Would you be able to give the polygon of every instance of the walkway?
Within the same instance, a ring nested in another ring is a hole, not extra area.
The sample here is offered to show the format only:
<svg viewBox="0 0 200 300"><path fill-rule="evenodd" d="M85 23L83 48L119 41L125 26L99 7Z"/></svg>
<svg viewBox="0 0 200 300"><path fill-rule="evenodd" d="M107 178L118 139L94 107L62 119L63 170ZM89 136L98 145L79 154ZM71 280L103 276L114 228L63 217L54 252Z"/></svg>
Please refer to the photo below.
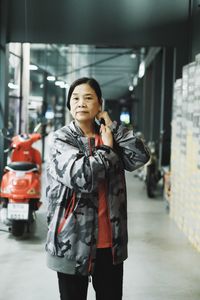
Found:
<svg viewBox="0 0 200 300"><path fill-rule="evenodd" d="M124 300L200 300L200 254L190 244L187 239L170 218L166 211L164 201L159 197L153 200L146 197L144 183L137 179L131 173L127 173L128 199L129 231L129 258L125 263L124 286ZM56 273L46 268L44 247L47 228L46 223L46 219L45 206L37 214L37 220L34 232L30 237L26 236L21 240L13 238L9 233L0 230L0 270L1 274L0 285L0 300L40 300L44 299L53 300L59 300L57 284ZM88 300L95 300L94 292L90 283L88 294ZM4 225L0 224L0 229L5 229Z"/></svg>

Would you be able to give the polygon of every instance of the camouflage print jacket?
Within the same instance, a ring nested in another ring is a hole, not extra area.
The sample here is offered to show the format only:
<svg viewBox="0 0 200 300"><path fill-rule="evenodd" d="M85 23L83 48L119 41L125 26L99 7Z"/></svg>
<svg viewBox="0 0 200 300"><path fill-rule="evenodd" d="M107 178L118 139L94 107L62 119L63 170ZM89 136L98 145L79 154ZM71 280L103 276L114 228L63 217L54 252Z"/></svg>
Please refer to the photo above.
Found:
<svg viewBox="0 0 200 300"><path fill-rule="evenodd" d="M115 264L122 262L127 258L127 209L126 188L124 170L132 171L144 165L149 159L149 153L142 141L136 137L132 131L121 125L113 131L114 143L113 149L104 145L95 148L95 142L93 138L84 137L80 129L72 121L69 125L57 130L54 134L50 148L50 159L47 165L47 186L46 193L48 204L48 215L47 217L49 228L47 236L46 250L51 256L64 257L74 265L74 274L79 274L86 275L92 271L95 258L96 243L98 234L98 184L101 179L105 180L107 187L107 199L110 217L110 221L112 230L112 246L113 260Z"/></svg>

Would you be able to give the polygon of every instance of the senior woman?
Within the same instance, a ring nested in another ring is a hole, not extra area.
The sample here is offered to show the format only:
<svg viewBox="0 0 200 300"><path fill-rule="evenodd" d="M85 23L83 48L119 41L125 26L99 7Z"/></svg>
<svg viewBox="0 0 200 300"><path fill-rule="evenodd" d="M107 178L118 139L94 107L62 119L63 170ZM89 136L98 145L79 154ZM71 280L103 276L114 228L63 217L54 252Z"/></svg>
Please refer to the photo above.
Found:
<svg viewBox="0 0 200 300"><path fill-rule="evenodd" d="M69 90L67 105L72 115L73 119L70 124L65 126L54 133L50 149L50 155L47 167L47 187L46 192L48 203L48 230L46 246L48 267L57 272L60 295L61 300L87 300L88 279L91 277L97 300L121 300L123 287L123 263L127 256L127 201L125 177L125 170L133 171L149 161L149 152L143 143L133 132L122 125L118 126L116 122L112 120L106 111L102 111L102 95L100 86L95 79L83 77L73 82Z"/></svg>

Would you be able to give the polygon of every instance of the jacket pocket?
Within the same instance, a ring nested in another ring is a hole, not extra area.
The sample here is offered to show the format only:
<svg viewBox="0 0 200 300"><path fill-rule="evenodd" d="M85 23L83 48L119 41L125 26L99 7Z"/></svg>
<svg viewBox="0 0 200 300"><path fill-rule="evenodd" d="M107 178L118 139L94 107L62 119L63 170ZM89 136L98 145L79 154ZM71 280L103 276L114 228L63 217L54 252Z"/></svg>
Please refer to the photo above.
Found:
<svg viewBox="0 0 200 300"><path fill-rule="evenodd" d="M66 221L69 216L73 211L75 207L76 197L75 198L75 193L73 193L72 197L69 202L66 208L65 209L63 217L62 216L59 222L57 230L57 234L61 234L60 233L62 230L64 226Z"/></svg>

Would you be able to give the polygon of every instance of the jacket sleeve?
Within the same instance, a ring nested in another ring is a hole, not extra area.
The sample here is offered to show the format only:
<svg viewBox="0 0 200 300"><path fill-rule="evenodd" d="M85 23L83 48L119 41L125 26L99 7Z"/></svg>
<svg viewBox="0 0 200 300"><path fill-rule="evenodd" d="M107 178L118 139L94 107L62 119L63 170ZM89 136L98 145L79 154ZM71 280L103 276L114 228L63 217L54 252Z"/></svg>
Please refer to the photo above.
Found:
<svg viewBox="0 0 200 300"><path fill-rule="evenodd" d="M136 136L133 131L122 125L118 126L113 132L116 147L120 157L122 159L125 170L129 171L133 171L142 166L148 162L150 158L150 152L148 148L140 138L136 137Z"/></svg>
<svg viewBox="0 0 200 300"><path fill-rule="evenodd" d="M88 193L88 192L97 191L99 181L106 178L106 174L111 165L113 166L119 164L119 157L111 148L104 146L97 148L94 145L94 139L83 137L80 138L77 144L79 146L75 146L61 139L54 134L51 144L49 154L49 160L47 164L47 174L51 176L56 180L67 186L72 189L83 192Z"/></svg>

